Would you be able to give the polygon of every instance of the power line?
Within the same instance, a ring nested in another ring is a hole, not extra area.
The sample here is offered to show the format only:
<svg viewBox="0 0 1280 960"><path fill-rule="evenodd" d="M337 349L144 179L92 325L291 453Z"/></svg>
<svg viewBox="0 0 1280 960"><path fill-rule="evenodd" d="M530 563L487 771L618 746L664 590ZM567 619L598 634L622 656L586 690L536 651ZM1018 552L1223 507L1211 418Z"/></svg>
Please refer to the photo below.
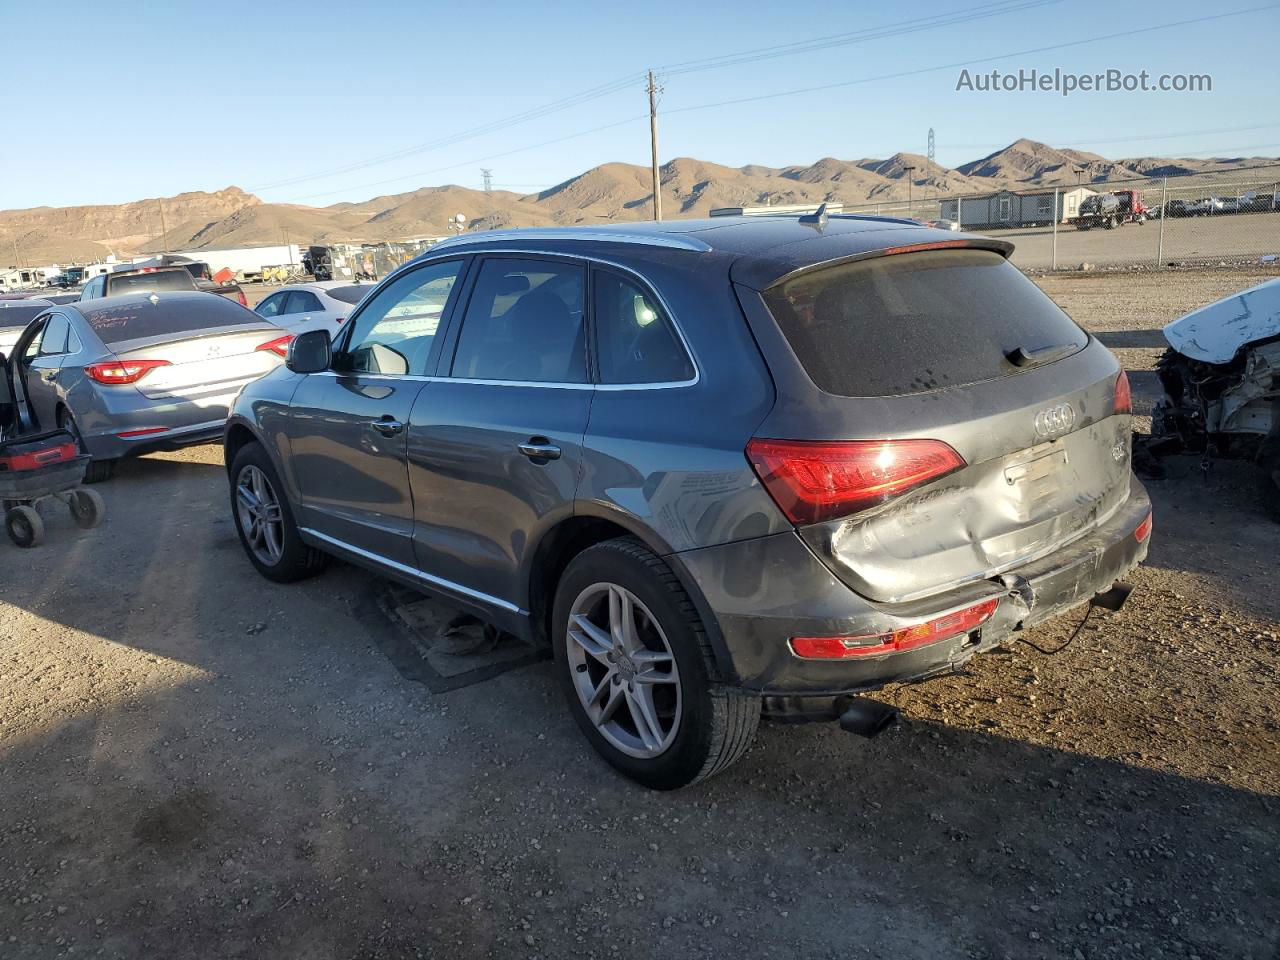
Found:
<svg viewBox="0 0 1280 960"><path fill-rule="evenodd" d="M677 75L859 43L965 23L1057 3L1062 0L999 0L951 13L936 14L846 33L828 35L753 50L683 62L658 72ZM449 146L592 101L629 88L647 75L641 71L528 110L438 139L315 173L291 177L249 188L252 193L334 176L389 162L419 153Z"/></svg>
<svg viewBox="0 0 1280 960"><path fill-rule="evenodd" d="M750 103L920 75L1037 54L1120 38L1251 14L1280 7L1280 2L1260 6L1088 37L1056 44L984 57L807 87L693 105L665 110L666 114L684 113ZM414 179L550 145L648 118L647 113L531 145L457 164L383 180L354 185L295 198L289 202L327 196Z"/></svg>
<svg viewBox="0 0 1280 960"><path fill-rule="evenodd" d="M1275 3L1251 8L1089 37L1067 42L1003 54L948 63L862 78L739 98L730 99L666 110L667 114L689 112L725 106L737 105L876 82L926 74L1047 52L1119 38L1129 38L1139 34L1197 24L1274 9L1280 5Z"/></svg>
<svg viewBox="0 0 1280 960"><path fill-rule="evenodd" d="M1101 144L1150 141L1154 140L1175 139L1188 136L1201 136L1209 134L1233 133L1280 127L1278 123L1267 123L1254 125L1168 133L1069 141L1055 141L1055 146L1062 147L1087 146ZM986 142L988 143L971 143L947 144L949 149L986 149L1003 147L1001 143Z"/></svg>

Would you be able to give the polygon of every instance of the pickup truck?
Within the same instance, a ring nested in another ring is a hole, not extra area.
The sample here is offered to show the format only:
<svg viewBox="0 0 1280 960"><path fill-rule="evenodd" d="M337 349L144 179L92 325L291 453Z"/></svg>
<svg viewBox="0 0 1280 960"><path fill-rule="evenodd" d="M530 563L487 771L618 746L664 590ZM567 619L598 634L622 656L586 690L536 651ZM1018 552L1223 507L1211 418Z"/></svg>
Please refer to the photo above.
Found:
<svg viewBox="0 0 1280 960"><path fill-rule="evenodd" d="M239 286L234 284L218 284L208 279L197 279L185 265L146 268L122 270L98 276L89 281L81 292L80 299L84 301L128 293L173 291L198 292L208 292L234 299L247 308L247 299Z"/></svg>

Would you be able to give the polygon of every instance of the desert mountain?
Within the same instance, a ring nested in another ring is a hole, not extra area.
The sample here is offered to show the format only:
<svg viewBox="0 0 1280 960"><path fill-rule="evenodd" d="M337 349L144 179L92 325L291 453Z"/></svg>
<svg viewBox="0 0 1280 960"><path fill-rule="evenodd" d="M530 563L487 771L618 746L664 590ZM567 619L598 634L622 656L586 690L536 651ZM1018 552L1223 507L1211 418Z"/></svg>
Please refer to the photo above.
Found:
<svg viewBox="0 0 1280 960"><path fill-rule="evenodd" d="M0 265L16 254L26 264L82 261L118 254L293 242L374 242L443 235L451 218L461 212L471 230L638 220L652 216L650 172L647 166L616 162L603 164L537 193L486 192L455 185L436 186L323 207L268 203L236 187L123 204L0 211ZM839 201L849 206L907 200L909 190L917 198L1112 180L1205 173L1227 174L1240 168L1280 162L1269 158L1198 159L1151 157L1112 161L1099 155L1021 139L989 155L949 170L915 153L898 153L883 159L842 160L828 156L806 166L769 167L753 164L736 168L681 156L660 168L664 215L672 217L703 217L716 207Z"/></svg>

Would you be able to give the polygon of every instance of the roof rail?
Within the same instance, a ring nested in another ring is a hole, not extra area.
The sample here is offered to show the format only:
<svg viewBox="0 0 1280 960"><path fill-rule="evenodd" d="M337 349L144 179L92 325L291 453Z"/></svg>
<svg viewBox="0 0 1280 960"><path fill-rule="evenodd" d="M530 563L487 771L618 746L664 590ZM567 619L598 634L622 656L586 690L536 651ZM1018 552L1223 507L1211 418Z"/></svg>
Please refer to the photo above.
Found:
<svg viewBox="0 0 1280 960"><path fill-rule="evenodd" d="M609 242L653 246L699 252L709 251L713 248L702 240L686 235L566 227L547 229L514 229L487 231L448 238L438 242L428 249L428 254L440 249L498 241L552 241L559 240Z"/></svg>

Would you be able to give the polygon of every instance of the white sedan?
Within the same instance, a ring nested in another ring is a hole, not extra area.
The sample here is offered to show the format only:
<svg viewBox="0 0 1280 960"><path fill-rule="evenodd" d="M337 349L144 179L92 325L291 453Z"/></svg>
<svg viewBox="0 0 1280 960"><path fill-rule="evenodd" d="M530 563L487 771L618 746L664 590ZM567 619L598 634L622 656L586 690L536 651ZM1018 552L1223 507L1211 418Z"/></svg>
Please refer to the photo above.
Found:
<svg viewBox="0 0 1280 960"><path fill-rule="evenodd" d="M346 281L317 281L286 286L262 300L254 309L256 313L296 335L316 329L325 329L335 336L353 309L376 284L370 283L353 283Z"/></svg>

